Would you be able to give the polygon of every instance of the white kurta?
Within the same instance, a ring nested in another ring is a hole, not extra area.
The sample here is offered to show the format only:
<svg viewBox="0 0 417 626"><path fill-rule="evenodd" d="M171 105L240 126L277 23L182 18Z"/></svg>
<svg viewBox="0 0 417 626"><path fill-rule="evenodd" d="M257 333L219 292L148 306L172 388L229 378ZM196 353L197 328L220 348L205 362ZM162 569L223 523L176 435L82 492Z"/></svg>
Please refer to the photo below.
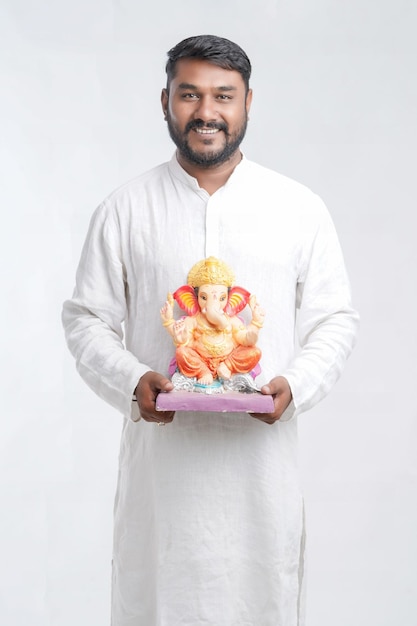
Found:
<svg viewBox="0 0 417 626"><path fill-rule="evenodd" d="M115 191L95 212L80 261L74 297L64 304L63 318L68 342L82 377L98 395L125 414L120 455L120 469L115 508L112 615L112 626L301 626L301 592L303 572L303 507L297 479L297 414L318 402L336 381L353 346L359 318L350 303L349 287L335 230L323 202L307 188L244 158L225 185L210 197L180 166L174 158ZM162 428L154 424L130 419L132 393L141 375L150 369L166 374L175 347L160 320L159 311L169 292L184 284L192 264L210 255L218 256L235 270L237 284L254 293L267 315L258 343L263 353L261 383L282 374L292 387L293 401L281 420L271 427L245 414L203 414L177 413L172 423ZM301 347L296 350L296 326Z"/></svg>

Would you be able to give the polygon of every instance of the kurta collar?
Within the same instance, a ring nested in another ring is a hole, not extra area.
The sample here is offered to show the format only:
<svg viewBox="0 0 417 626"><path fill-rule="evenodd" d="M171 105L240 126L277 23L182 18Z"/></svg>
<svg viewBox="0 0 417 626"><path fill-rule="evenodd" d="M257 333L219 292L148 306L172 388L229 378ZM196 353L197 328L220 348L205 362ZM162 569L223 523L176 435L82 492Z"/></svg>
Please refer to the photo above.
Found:
<svg viewBox="0 0 417 626"><path fill-rule="evenodd" d="M176 153L175 151L172 157L168 164L169 169L173 176L198 193L203 193L209 195L206 191L199 186L197 179L191 176L182 168L177 159ZM225 185L223 187L227 186L234 183L237 180L243 175L247 167L248 162L244 154L242 152L242 158L239 164L235 168Z"/></svg>

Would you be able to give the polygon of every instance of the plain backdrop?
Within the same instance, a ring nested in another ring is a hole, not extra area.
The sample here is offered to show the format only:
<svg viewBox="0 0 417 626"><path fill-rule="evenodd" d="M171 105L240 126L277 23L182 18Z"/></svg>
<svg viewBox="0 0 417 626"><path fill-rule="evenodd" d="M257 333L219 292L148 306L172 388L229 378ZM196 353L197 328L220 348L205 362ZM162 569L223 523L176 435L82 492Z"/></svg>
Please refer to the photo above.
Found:
<svg viewBox="0 0 417 626"><path fill-rule="evenodd" d="M0 622L9 626L98 626L109 624L112 511L122 417L93 395L78 376L64 342L60 319L62 302L71 295L78 258L92 212L108 193L134 176L169 158L173 151L159 105L167 50L186 36L211 32L235 40L246 50L253 64L254 101L244 151L251 159L301 181L323 197L336 223L349 271L355 302L362 319L359 342L342 378L326 400L299 419L301 480L307 507L308 543L308 626L416 626L417 524L416 282L417 48L416 42L417 10L414 0L291 0L136 1L132 0L3 0L0 6L1 94L1 312L0 555Z"/></svg>

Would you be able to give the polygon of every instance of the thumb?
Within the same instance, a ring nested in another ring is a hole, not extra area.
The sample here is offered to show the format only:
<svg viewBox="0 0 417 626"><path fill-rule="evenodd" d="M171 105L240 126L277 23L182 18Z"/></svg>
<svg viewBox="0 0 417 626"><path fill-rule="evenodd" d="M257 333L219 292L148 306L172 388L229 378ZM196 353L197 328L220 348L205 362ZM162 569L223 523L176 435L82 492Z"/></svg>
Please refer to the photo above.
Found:
<svg viewBox="0 0 417 626"><path fill-rule="evenodd" d="M173 382L164 376L161 376L161 378L159 382L159 390L163 392L167 391L171 391L174 387Z"/></svg>
<svg viewBox="0 0 417 626"><path fill-rule="evenodd" d="M261 387L261 393L265 395L272 395L273 393L271 389L271 388L270 384L266 384Z"/></svg>
<svg viewBox="0 0 417 626"><path fill-rule="evenodd" d="M154 392L163 391L170 391L173 389L173 385L171 381L165 376L159 373L152 371L148 371L143 375L139 381L138 386L146 386Z"/></svg>
<svg viewBox="0 0 417 626"><path fill-rule="evenodd" d="M274 378L268 383L261 388L261 392L266 395L279 395L286 392L290 392L290 388L287 380L283 376L279 376Z"/></svg>

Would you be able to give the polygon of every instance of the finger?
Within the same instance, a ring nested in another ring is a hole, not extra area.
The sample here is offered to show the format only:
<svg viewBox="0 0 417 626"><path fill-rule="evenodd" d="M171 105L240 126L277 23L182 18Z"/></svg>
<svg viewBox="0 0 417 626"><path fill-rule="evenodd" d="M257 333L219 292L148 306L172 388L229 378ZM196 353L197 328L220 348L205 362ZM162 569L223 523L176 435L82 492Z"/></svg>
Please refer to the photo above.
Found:
<svg viewBox="0 0 417 626"><path fill-rule="evenodd" d="M149 423L156 424L168 424L172 422L175 416L175 412L153 412L147 411L149 412L141 412L141 417Z"/></svg>
<svg viewBox="0 0 417 626"><path fill-rule="evenodd" d="M250 413L251 417L252 417L269 425L271 425L275 423L275 422L279 420L279 417L276 417L275 414L262 414Z"/></svg>
<svg viewBox="0 0 417 626"><path fill-rule="evenodd" d="M148 397L141 402L139 406L140 413L143 418L147 421L152 422L165 422L167 423L172 421L174 417L175 413L174 411L158 411L156 407L156 398L158 394L154 396Z"/></svg>
<svg viewBox="0 0 417 626"><path fill-rule="evenodd" d="M153 416L149 419L147 421L158 424L159 425L165 425L170 423L174 420L175 412L157 412L156 414L152 415Z"/></svg>

